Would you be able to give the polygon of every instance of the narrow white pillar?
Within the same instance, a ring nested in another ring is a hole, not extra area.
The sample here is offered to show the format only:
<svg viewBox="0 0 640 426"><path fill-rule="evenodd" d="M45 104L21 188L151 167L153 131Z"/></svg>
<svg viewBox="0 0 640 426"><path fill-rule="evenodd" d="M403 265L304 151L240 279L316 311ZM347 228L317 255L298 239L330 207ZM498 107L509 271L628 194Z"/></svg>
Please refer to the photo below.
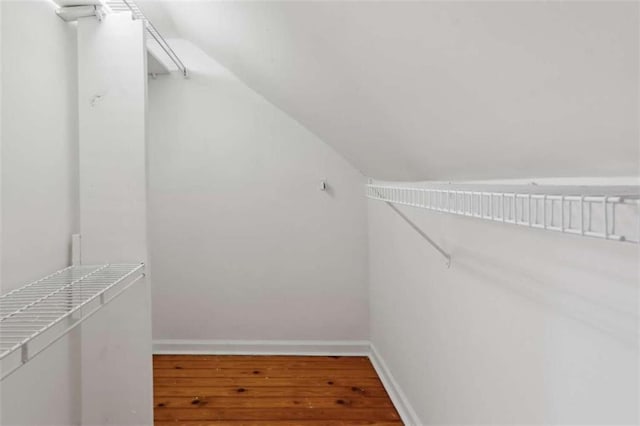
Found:
<svg viewBox="0 0 640 426"><path fill-rule="evenodd" d="M146 185L146 55L143 22L131 20L131 14L112 14L101 22L94 18L79 19L78 28L80 223L82 241L81 260L83 264L147 262ZM150 294L148 281L137 284L125 294L104 308L94 317L82 325L82 425L152 425L152 391Z"/></svg>
<svg viewBox="0 0 640 426"><path fill-rule="evenodd" d="M82 264L94 263L142 261L146 259L146 169L145 162L146 104L146 55L143 22L130 19L130 14L113 14L101 22L93 18L82 18L78 24L80 191L80 216L82 243Z"/></svg>

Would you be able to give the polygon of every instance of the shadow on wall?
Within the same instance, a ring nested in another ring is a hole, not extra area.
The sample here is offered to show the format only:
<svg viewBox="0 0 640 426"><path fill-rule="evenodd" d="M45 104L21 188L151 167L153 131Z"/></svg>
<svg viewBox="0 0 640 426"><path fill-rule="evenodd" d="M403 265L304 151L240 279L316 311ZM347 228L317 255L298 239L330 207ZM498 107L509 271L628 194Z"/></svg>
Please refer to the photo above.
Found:
<svg viewBox="0 0 640 426"><path fill-rule="evenodd" d="M469 282L480 281L543 307L549 312L575 320L608 336L627 346L635 346L638 341L638 324L637 305L629 305L629 311L614 306L604 298L597 298L594 291L579 292L583 288L569 282L561 277L571 277L571 282L579 282L585 275L602 285L606 284L609 289L616 288L616 293L628 294L631 301L636 300L638 289L633 272L625 274L623 270L606 263L580 263L574 258L546 258L553 263L553 274L541 268L526 267L516 262L506 261L496 252L489 250L483 252L467 248L462 244L451 244L455 249L450 254L453 259L451 267L472 278ZM432 240L428 233L393 204L387 203L392 210L427 243L445 247L449 244ZM569 236L546 235L550 238L576 238ZM524 230L509 227L511 231L520 232ZM602 244L621 244L617 242L598 242ZM635 277L640 272L636 266ZM562 274L556 273L562 269ZM541 231L535 230L536 234Z"/></svg>
<svg viewBox="0 0 640 426"><path fill-rule="evenodd" d="M633 346L637 344L637 330L638 316L632 312L627 312L616 308L604 302L570 290L556 274L552 275L545 272L524 267L513 262L506 262L497 257L463 248L456 248L453 267L470 276L480 277L485 284L492 284L504 291L544 307L547 311L575 320L608 336L617 340L624 345ZM628 287L629 293L634 293L633 284L627 282L621 277L615 277L615 271L599 271L600 281L609 285ZM563 267L573 274L582 271L579 265L563 263Z"/></svg>

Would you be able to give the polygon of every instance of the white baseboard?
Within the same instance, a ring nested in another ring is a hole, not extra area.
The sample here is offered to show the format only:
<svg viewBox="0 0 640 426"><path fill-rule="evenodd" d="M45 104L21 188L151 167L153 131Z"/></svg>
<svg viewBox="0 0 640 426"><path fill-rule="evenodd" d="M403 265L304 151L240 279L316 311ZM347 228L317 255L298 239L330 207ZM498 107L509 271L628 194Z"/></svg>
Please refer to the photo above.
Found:
<svg viewBox="0 0 640 426"><path fill-rule="evenodd" d="M368 356L370 352L370 345L368 341L286 341L261 340L154 340L153 345L153 354L207 354L230 355L310 355L325 356L329 355L340 356Z"/></svg>
<svg viewBox="0 0 640 426"><path fill-rule="evenodd" d="M420 426L421 422L404 393L394 378L383 359L373 345L368 341L298 341L248 340L153 340L153 354L248 355L303 355L326 356L368 356L405 425L410 426Z"/></svg>
<svg viewBox="0 0 640 426"><path fill-rule="evenodd" d="M420 426L422 423L416 413L406 396L399 385L394 378L385 362L373 344L371 344L369 357L375 369L392 401L404 424L408 426Z"/></svg>

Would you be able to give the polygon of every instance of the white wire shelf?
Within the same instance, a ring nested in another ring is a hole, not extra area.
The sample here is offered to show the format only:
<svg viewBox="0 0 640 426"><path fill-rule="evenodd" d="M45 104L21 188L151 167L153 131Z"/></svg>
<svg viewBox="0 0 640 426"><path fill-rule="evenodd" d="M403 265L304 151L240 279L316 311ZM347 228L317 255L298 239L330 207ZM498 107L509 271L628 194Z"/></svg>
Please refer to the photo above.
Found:
<svg viewBox="0 0 640 426"><path fill-rule="evenodd" d="M112 12L128 12L132 13L133 18L141 20L144 22L147 32L174 63L178 68L184 77L188 77L188 71L186 67L168 43L148 18L144 14L135 2L134 0L105 0L106 4Z"/></svg>
<svg viewBox="0 0 640 426"><path fill-rule="evenodd" d="M438 184L426 186L417 186L371 183L366 186L366 197L394 204L405 205L440 212L538 229L594 238L635 243L640 242L640 188L633 186L605 187L593 186L588 187L527 185L472 185Z"/></svg>
<svg viewBox="0 0 640 426"><path fill-rule="evenodd" d="M144 264L105 264L89 266L85 265L68 267L39 280L0 296L0 361L2 365L1 379L3 379L50 346L72 329L95 313L102 307L121 294L137 281L144 277Z"/></svg>

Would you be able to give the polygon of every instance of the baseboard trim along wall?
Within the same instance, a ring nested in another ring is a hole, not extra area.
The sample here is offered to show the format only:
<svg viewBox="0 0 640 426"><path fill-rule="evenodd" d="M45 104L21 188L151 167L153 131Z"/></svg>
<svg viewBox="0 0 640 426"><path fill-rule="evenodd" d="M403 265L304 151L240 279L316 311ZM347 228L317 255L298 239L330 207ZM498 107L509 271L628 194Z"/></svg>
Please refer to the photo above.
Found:
<svg viewBox="0 0 640 426"><path fill-rule="evenodd" d="M297 341L245 340L154 340L153 345L154 354L206 354L229 355L310 355L325 356L329 355L342 356L368 356L370 351L370 345L368 341Z"/></svg>
<svg viewBox="0 0 640 426"><path fill-rule="evenodd" d="M247 340L153 340L153 354L235 355L285 355L338 356L368 356L404 423L408 426L420 426L421 422L402 390L394 378L380 354L369 341L295 341Z"/></svg>
<svg viewBox="0 0 640 426"><path fill-rule="evenodd" d="M382 382L384 387L398 412L404 424L408 426L419 426L423 424L418 417L415 411L404 393L392 374L384 360L373 344L370 344L370 349L369 358Z"/></svg>

